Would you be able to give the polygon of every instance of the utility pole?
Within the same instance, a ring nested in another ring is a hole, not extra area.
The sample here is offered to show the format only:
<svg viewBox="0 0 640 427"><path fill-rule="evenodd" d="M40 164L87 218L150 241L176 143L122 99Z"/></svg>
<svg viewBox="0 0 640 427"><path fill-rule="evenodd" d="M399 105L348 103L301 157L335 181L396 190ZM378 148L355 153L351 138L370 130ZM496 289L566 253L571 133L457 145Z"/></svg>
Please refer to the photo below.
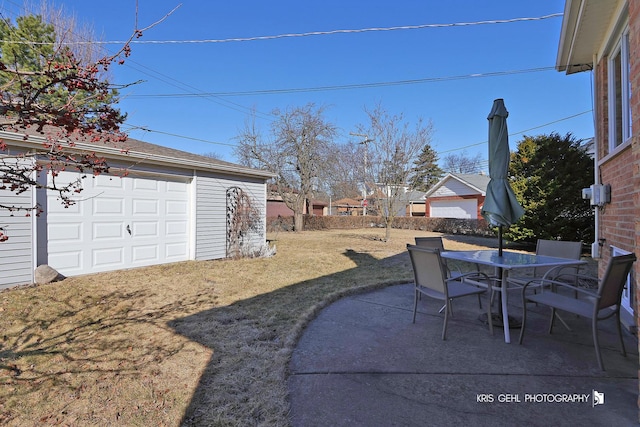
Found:
<svg viewBox="0 0 640 427"><path fill-rule="evenodd" d="M366 189L367 167L367 158L368 148L367 144L374 141L367 136L369 135L354 133L350 132L350 135L359 137L364 138L359 144L364 145L364 165L363 188L363 216L366 216L367 206L368 205L367 198Z"/></svg>

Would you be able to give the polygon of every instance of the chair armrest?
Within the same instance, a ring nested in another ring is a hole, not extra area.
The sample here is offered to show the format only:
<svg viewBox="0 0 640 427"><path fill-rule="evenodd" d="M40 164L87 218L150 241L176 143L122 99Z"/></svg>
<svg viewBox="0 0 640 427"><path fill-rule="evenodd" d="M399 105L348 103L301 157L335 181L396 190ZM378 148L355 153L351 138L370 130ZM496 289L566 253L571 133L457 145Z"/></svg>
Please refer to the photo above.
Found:
<svg viewBox="0 0 640 427"><path fill-rule="evenodd" d="M587 280L595 280L597 283L597 279L592 276L583 275L579 274L562 274L564 275L557 276L553 279L545 278L539 278L533 279L526 283L522 288L523 297L527 288L530 285L534 284L542 287L542 292L544 292L545 285L555 286L559 286L565 288L571 289L577 292L579 292L588 296L596 297L597 293L587 289L578 287L556 279L563 277L569 277L579 279L581 278Z"/></svg>

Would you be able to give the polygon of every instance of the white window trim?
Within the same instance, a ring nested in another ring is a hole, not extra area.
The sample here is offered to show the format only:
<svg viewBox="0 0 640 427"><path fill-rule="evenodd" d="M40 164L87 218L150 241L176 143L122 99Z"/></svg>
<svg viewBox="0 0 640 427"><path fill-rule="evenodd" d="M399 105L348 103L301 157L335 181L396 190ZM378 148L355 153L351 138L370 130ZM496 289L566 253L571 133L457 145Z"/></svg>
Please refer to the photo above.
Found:
<svg viewBox="0 0 640 427"><path fill-rule="evenodd" d="M609 57L608 64L608 116L609 154L622 149L632 136L632 128L631 130L632 119L630 113L630 102L629 57L628 46L629 34L629 27L626 25ZM615 98L616 90L615 83L618 78L620 79L622 94L622 138L621 143L616 146L615 143L617 139L616 130L616 105ZM619 54L620 52L621 66L621 74L614 79L615 71L615 67L613 59Z"/></svg>

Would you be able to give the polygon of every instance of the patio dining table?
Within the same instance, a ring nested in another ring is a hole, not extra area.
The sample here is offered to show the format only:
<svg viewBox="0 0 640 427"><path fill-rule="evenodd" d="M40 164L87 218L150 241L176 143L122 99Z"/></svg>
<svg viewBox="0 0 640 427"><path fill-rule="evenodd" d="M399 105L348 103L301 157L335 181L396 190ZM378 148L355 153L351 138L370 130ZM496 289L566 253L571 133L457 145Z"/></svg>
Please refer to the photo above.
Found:
<svg viewBox="0 0 640 427"><path fill-rule="evenodd" d="M572 266L586 264L585 260L578 260L516 252L508 251L504 251L500 257L498 250L473 250L471 251L445 251L441 252L442 258L475 264L495 267L500 272L500 279L501 303L504 333L504 338L506 343L510 343L510 339L507 289L508 291L508 277L511 270L544 267Z"/></svg>

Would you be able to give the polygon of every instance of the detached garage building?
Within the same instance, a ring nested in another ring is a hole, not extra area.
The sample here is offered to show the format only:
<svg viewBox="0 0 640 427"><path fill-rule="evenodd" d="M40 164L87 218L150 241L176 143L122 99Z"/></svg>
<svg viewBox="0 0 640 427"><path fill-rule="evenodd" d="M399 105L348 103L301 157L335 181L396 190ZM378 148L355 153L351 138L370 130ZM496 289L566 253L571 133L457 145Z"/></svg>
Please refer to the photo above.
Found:
<svg viewBox="0 0 640 427"><path fill-rule="evenodd" d="M24 211L10 212L0 208L0 225L9 239L0 243L0 288L33 282L34 267L46 263L66 276L70 276L181 261L218 259L229 256L230 220L237 206L238 195L251 202L252 209L261 214L261 224L242 237L245 244L253 245L258 250L264 245L266 237L266 182L273 176L269 173L165 147L129 139L120 146L77 142L73 150L94 152L108 159L110 174L94 176L73 171L62 172L56 180L69 183L81 178L82 191L75 198L77 203L65 209L54 191L33 188L19 195L6 190L0 190L0 204L28 207L39 203L44 212L38 216L26 216ZM23 134L0 132L0 137L9 147L7 155L14 156L36 149L41 151L44 138L30 135L26 141Z"/></svg>
<svg viewBox="0 0 640 427"><path fill-rule="evenodd" d="M430 217L441 218L478 219L485 199L487 186L490 179L487 175L477 174L457 174L449 173L425 194L426 216Z"/></svg>

